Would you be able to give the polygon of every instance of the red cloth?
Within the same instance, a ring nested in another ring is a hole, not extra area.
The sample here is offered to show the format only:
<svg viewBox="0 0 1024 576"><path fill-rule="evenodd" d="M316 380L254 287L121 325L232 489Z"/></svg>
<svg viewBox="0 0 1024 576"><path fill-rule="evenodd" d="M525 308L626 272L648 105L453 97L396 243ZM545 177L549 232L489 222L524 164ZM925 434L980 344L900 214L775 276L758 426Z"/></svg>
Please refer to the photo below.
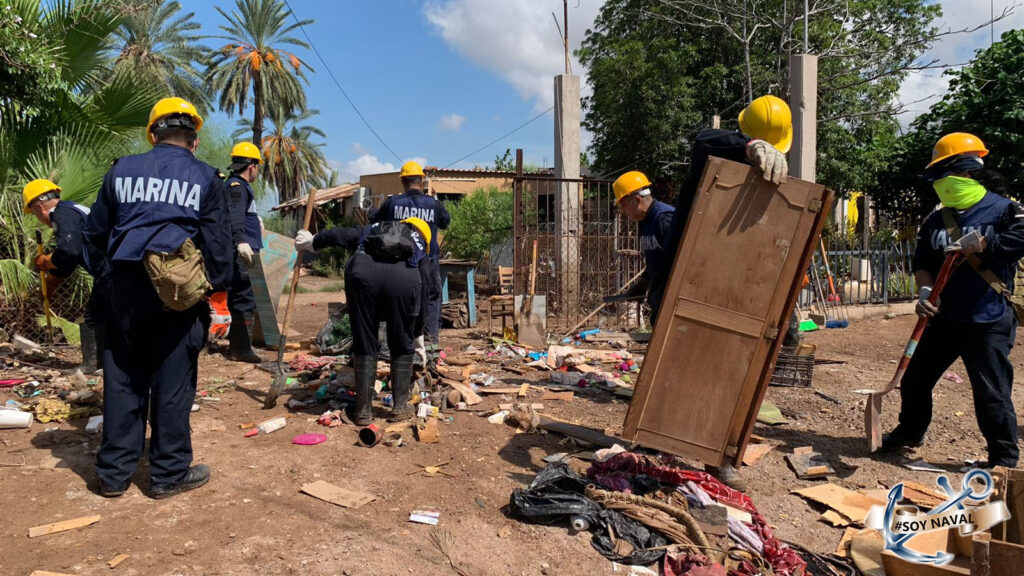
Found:
<svg viewBox="0 0 1024 576"><path fill-rule="evenodd" d="M338 361L337 356L326 356L316 357L303 353L295 356L289 364L293 371L315 371Z"/></svg>
<svg viewBox="0 0 1024 576"><path fill-rule="evenodd" d="M749 496L724 484L716 478L705 472L679 469L666 465L672 459L663 459L663 463L629 452L622 452L603 462L594 462L586 473L601 485L609 489L628 492L620 489L625 484L628 488L628 477L642 473L666 483L682 485L689 481L696 483L716 501L749 512L753 521L750 526L764 541L763 556L777 576L801 576L806 568L806 563L795 551L773 536L773 532L764 517L760 515ZM680 576L686 572L678 572Z"/></svg>

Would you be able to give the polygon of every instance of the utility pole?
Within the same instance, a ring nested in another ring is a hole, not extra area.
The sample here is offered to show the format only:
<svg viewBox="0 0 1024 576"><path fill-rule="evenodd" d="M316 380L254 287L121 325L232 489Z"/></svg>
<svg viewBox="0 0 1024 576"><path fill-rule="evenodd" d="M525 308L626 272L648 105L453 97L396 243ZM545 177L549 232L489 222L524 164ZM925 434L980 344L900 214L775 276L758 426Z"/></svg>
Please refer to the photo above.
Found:
<svg viewBox="0 0 1024 576"><path fill-rule="evenodd" d="M574 317L580 305L580 236L582 232L582 188L580 184L580 123L581 117L580 76L570 75L567 11L567 0L563 0L564 15L563 26L563 37L565 57L565 74L554 77L555 117L554 127L555 151L555 174L557 188L555 192L556 230L556 259L559 272L559 295L563 300L560 304L570 317Z"/></svg>
<svg viewBox="0 0 1024 576"><path fill-rule="evenodd" d="M565 58L565 73L566 75L570 74L570 59L569 54L568 31L568 8L567 6L568 0L563 0L563 42Z"/></svg>

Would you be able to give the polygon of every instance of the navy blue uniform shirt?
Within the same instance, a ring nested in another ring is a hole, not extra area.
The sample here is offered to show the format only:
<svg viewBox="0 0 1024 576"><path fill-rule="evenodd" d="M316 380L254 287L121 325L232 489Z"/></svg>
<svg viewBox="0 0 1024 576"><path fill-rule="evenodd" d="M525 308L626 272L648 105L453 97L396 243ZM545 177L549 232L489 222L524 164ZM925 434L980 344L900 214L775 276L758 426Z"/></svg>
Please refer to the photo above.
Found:
<svg viewBox="0 0 1024 576"><path fill-rule="evenodd" d="M56 242L56 247L51 255L51 261L55 267L50 273L57 277L66 278L72 274L76 267L80 266L91 274L98 275L89 264L90 260L84 237L86 219L90 211L89 208L70 201L61 200L50 213L50 220Z"/></svg>
<svg viewBox="0 0 1024 576"><path fill-rule="evenodd" d="M966 210L954 211L961 235L977 230L986 239L988 246L979 256L984 264L994 272L1012 290L1017 261L1024 255L1024 210L1015 202L988 191L981 201ZM952 321L981 323L994 322L1002 318L1008 304L1005 298L994 291L969 263L963 262L952 275L941 294L939 316ZM927 217L919 230L913 264L914 269L928 271L933 277L937 276L945 257L944 248L951 242L940 210L936 210Z"/></svg>
<svg viewBox="0 0 1024 576"><path fill-rule="evenodd" d="M370 222L397 221L412 217L423 219L429 225L431 232L430 253L433 259L439 258L438 229L447 229L450 224L451 218L449 213L440 201L433 197L425 195L418 189L411 189L402 194L386 198L381 207L370 215Z"/></svg>
<svg viewBox="0 0 1024 576"><path fill-rule="evenodd" d="M378 223L374 223L369 226L361 227L354 227L334 228L320 232L313 237L313 248L318 251L327 247L340 247L351 252L363 249L367 237ZM406 262L407 267L418 267L420 263L426 256L426 243L418 231L409 226L409 234L413 241L414 247L414 254Z"/></svg>
<svg viewBox="0 0 1024 576"><path fill-rule="evenodd" d="M645 258L646 268L646 275L648 279L661 278L667 274L667 270L672 264L671 260L662 255L669 240L672 220L675 209L668 204L658 201L654 201L649 208L645 218L639 223L640 246Z"/></svg>
<svg viewBox="0 0 1024 576"><path fill-rule="evenodd" d="M258 251L263 247L261 229L255 202L255 195L249 182L237 175L231 175L226 182L230 198L230 208L232 228L232 235L236 246L242 243L248 243L253 251Z"/></svg>
<svg viewBox="0 0 1024 576"><path fill-rule="evenodd" d="M231 279L232 259L232 240L226 188L219 172L214 168L196 159L190 151L180 146L162 143L145 153L120 158L107 173L87 221L87 242L111 262L133 262L142 260L146 252L170 253L175 251L191 237L203 254L208 278L215 291L225 291Z"/></svg>

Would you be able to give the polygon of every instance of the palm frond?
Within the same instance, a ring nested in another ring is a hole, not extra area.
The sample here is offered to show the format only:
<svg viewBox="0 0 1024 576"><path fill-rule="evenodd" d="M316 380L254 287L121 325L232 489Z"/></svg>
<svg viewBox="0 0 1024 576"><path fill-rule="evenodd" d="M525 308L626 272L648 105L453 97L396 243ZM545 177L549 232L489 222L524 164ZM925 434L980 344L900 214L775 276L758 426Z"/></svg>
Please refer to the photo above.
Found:
<svg viewBox="0 0 1024 576"><path fill-rule="evenodd" d="M80 327L75 323L51 313L50 317L52 326L60 330L66 340L69 344L77 346L81 344L81 340ZM40 314L36 316L37 327L45 327L47 323L45 314Z"/></svg>
<svg viewBox="0 0 1024 576"><path fill-rule="evenodd" d="M28 299L38 286L38 276L27 266L19 260L9 259L0 260L0 291L3 295L5 300L19 305Z"/></svg>

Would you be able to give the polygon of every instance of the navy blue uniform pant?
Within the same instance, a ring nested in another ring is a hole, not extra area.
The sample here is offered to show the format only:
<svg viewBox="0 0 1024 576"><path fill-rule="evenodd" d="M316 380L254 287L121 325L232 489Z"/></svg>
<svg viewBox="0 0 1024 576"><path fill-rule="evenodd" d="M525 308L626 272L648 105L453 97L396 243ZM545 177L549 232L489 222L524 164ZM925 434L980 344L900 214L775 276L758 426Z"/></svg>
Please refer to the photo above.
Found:
<svg viewBox="0 0 1024 576"><path fill-rule="evenodd" d="M208 304L202 302L182 313L164 308L140 262L115 264L111 276L111 285L117 287L117 294L109 299L107 320L108 344L103 363L104 375L103 438L97 457L97 474L107 488L116 489L126 485L133 475L144 448L147 419L151 429L149 456L152 485L162 487L177 483L187 474L193 458L190 434L189 418L196 391L199 353L205 344L210 321Z"/></svg>
<svg viewBox="0 0 1024 576"><path fill-rule="evenodd" d="M936 317L930 321L916 349L901 383L901 397L902 403L898 426L894 433L901 438L915 440L924 436L932 417L932 390L939 379L958 357L962 359L970 381L978 425L986 441L990 463L1015 467L1019 456L1017 441L1017 421L1011 396L1013 376L1013 368L1008 358L1015 339L1016 319L1011 308L1007 306L1007 311L999 321L988 323L972 323L952 322Z"/></svg>
<svg viewBox="0 0 1024 576"><path fill-rule="evenodd" d="M232 328L244 331L247 339L251 337L247 329L247 323L251 323L254 317L256 307L254 294L248 269L244 261L236 251L234 255L231 283L228 292L228 306L232 319ZM255 257L259 257L257 251Z"/></svg>
<svg viewBox="0 0 1024 576"><path fill-rule="evenodd" d="M421 262L421 267L425 267L423 274L425 284L424 291L427 300L424 304L423 334L430 337L436 342L439 337L441 308L442 304L442 286L439 259L427 258Z"/></svg>
<svg viewBox="0 0 1024 576"><path fill-rule="evenodd" d="M352 355L357 356L377 356L379 352L378 326L381 321L386 322L388 347L392 358L412 354L415 348L414 340L417 336L422 295L422 283L420 269L408 267L404 262L390 263L378 262L364 252L357 252L349 258L345 271L346 298L353 336Z"/></svg>

